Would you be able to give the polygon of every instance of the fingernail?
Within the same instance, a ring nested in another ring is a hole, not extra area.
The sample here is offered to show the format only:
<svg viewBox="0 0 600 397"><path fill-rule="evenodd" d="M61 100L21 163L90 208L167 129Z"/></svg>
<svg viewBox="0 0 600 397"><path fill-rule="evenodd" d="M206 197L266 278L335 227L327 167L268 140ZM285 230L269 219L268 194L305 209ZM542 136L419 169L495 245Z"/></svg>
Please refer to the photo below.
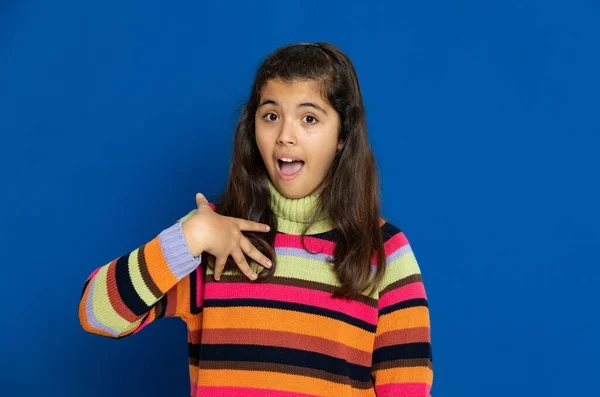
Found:
<svg viewBox="0 0 600 397"><path fill-rule="evenodd" d="M252 280L256 280L258 276L256 274L252 274L251 277Z"/></svg>
<svg viewBox="0 0 600 397"><path fill-rule="evenodd" d="M269 227L267 224L266 229L267 232L270 231L270 225Z"/></svg>
<svg viewBox="0 0 600 397"><path fill-rule="evenodd" d="M272 262L269 260L266 262L266 266L270 268L272 266Z"/></svg>

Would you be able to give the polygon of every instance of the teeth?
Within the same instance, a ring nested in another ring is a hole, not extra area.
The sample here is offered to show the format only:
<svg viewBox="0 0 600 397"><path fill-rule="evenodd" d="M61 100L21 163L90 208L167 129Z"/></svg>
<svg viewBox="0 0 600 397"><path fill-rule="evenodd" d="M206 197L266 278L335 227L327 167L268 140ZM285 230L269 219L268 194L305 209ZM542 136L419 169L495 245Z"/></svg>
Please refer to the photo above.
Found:
<svg viewBox="0 0 600 397"><path fill-rule="evenodd" d="M290 162L295 161L289 158L280 158L279 160L286 162Z"/></svg>

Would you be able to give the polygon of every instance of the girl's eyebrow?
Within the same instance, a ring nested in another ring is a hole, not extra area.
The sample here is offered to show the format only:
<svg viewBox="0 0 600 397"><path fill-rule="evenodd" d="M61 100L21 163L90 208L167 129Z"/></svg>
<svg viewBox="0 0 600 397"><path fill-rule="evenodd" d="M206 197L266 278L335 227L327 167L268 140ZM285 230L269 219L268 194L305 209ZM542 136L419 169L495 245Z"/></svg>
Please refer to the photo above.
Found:
<svg viewBox="0 0 600 397"><path fill-rule="evenodd" d="M322 112L327 116L327 112L320 106L314 103L310 102L302 102L297 105L297 107L312 107ZM277 102L271 99L264 99L260 104L257 109L258 109L263 106L268 104L272 104L276 106L281 106Z"/></svg>

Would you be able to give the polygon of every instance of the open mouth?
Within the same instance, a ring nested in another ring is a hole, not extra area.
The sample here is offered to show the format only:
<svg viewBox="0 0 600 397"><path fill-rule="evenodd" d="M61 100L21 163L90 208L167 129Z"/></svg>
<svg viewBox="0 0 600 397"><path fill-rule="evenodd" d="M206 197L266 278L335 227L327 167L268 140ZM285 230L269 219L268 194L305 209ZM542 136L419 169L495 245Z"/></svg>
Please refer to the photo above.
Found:
<svg viewBox="0 0 600 397"><path fill-rule="evenodd" d="M280 173L285 179L293 177L297 175L304 166L304 161L294 161L288 162L280 160L277 160L277 168Z"/></svg>

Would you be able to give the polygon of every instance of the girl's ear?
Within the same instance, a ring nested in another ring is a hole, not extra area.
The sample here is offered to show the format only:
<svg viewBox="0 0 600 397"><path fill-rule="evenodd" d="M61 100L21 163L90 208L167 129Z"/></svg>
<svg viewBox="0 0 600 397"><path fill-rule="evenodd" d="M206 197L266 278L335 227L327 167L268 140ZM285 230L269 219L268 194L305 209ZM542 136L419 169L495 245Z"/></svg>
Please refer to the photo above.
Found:
<svg viewBox="0 0 600 397"><path fill-rule="evenodd" d="M338 151L342 149L344 145L344 141L342 140L343 141L339 141L337 148L337 152Z"/></svg>

